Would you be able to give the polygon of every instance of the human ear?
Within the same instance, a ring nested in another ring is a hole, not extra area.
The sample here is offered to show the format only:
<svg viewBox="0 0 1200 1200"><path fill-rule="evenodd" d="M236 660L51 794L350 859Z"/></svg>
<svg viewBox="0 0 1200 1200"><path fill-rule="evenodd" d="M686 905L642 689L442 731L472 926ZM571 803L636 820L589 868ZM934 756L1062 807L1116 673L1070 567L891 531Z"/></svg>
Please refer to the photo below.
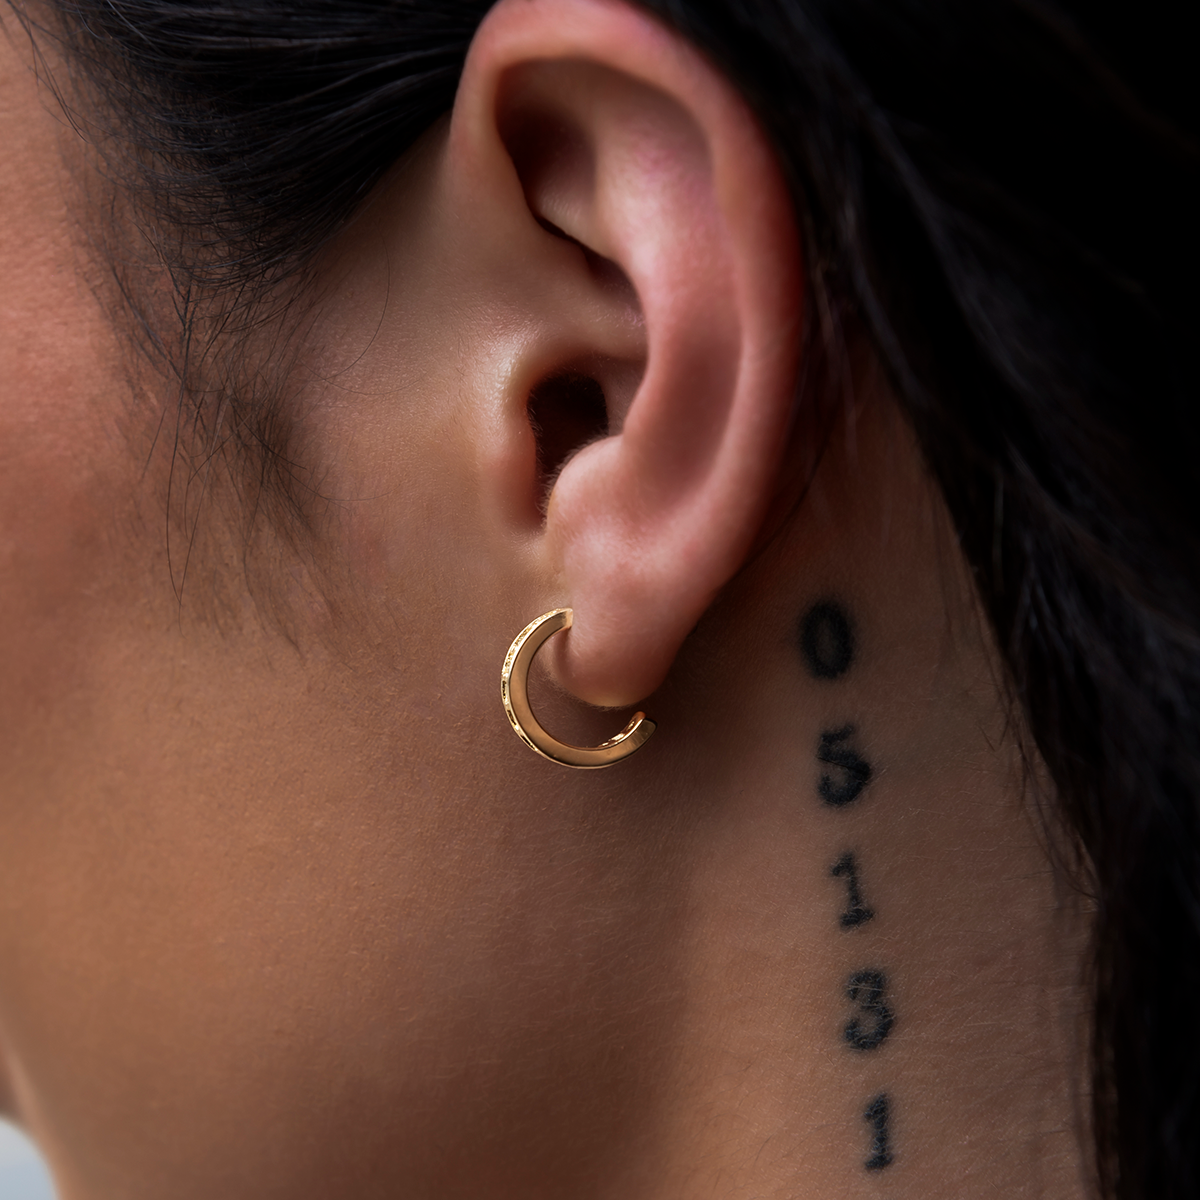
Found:
<svg viewBox="0 0 1200 1200"><path fill-rule="evenodd" d="M574 272L581 281L575 327L595 332L590 348L575 340L555 359L553 329L542 331L541 378L562 386L511 395L509 403L532 412L542 465L555 473L534 556L552 602L575 609L571 633L553 640L552 670L568 692L597 705L629 705L659 687L684 639L716 594L745 561L772 497L794 396L801 313L801 272L792 206L771 147L740 95L688 42L641 11L613 0L500 0L485 19L468 55L451 124L449 152L493 204L525 207L521 218L540 227L542 270ZM498 496L537 496L537 455L515 452L492 455ZM580 392L570 381L597 377L607 400L606 429L579 420ZM620 365L610 351L622 337L631 348ZM503 518L517 525L528 518L516 506ZM573 429L588 444L569 446Z"/></svg>

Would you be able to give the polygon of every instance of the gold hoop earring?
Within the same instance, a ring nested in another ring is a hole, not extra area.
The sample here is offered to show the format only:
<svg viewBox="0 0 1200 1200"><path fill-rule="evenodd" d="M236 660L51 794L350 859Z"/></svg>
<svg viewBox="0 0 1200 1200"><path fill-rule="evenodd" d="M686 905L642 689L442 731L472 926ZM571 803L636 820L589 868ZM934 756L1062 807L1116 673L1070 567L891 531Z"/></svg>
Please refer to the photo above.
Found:
<svg viewBox="0 0 1200 1200"><path fill-rule="evenodd" d="M656 724L639 711L620 733L594 747L577 747L554 739L537 721L529 704L527 692L528 675L533 659L543 643L556 632L571 628L573 609L559 608L539 616L517 635L508 650L502 671L501 694L506 714L515 733L528 746L540 755L558 764L579 769L598 769L610 766L628 757L645 744L656 729Z"/></svg>

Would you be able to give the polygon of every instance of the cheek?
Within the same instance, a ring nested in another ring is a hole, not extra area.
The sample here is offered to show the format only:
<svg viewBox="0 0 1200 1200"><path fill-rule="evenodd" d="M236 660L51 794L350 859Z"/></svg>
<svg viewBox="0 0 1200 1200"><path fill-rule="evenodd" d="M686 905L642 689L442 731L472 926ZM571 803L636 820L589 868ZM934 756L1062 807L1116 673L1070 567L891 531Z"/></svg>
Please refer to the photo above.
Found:
<svg viewBox="0 0 1200 1200"><path fill-rule="evenodd" d="M207 625L172 590L163 517L127 446L109 473L32 452L3 482L13 587L4 591L5 715L0 847L0 1023L33 1128L91 1190L122 1195L132 1171L144 1195L276 1194L301 1197L310 1180L370 1169L428 1191L454 1191L456 1169L495 1180L494 1195L561 1176L565 1195L639 1117L640 1087L669 1048L661 1032L674 1003L671 909L641 903L662 879L671 813L631 814L589 780L549 772L510 735L499 702L499 668L507 642L528 614L503 612L503 567L473 548L480 514L454 498L472 494L452 423L387 424L382 414L330 490L340 498L324 531L332 627L291 642L251 615ZM384 489L370 472L403 459L413 468ZM544 1154L513 1153L536 1124ZM212 564L198 552L189 586L199 588Z"/></svg>
<svg viewBox="0 0 1200 1200"><path fill-rule="evenodd" d="M304 1194L307 1178L328 1176L338 1154L351 1160L338 1171L370 1169L438 1195L459 1165L503 1179L566 1169L554 1161L510 1162L506 1145L528 1145L528 1126L541 1125L537 1145L569 1149L584 1167L638 1115L638 1082L654 1077L669 1046L661 1033L673 1004L671 907L644 903L671 870L669 814L635 814L566 794L549 801L504 767L506 742L481 730L481 712L394 693L395 710L357 703L349 685L376 691L380 680L343 674L336 702L327 678L318 699L302 699L308 672L276 668L277 688L193 649L194 667L177 666L179 689L129 689L146 735L134 738L124 702L84 731L86 763L58 771L54 791L9 826L5 928L0 954L5 1026L21 1066L36 1083L34 1112L91 1172L91 1187L106 1195L133 1172L149 1195ZM474 780L460 762L464 737L480 755L497 770ZM225 687L206 683L222 666Z"/></svg>
<svg viewBox="0 0 1200 1200"><path fill-rule="evenodd" d="M0 208L0 277L5 281L0 306L0 682L0 771L6 779L0 794L0 817L24 792L15 784L45 753L61 755L70 742L63 709L69 700L89 688L91 647L103 634L105 609L115 604L127 612L140 606L147 555L141 497L149 485L145 464L156 424L149 412L135 418L128 373L108 317L80 274L77 223L62 210L63 184L39 196L35 171L32 187L15 198L25 211ZM144 438L130 437L133 423L144 426Z"/></svg>
<svg viewBox="0 0 1200 1200"><path fill-rule="evenodd" d="M139 585L145 577L147 552L135 545L141 525L136 451L117 432L95 395L71 396L50 386L42 397L27 392L0 413L0 645L0 770L7 777L0 817L15 804L24 789L14 782L37 770L37 760L52 759L70 744L71 728L66 723L72 700L94 688L94 647L105 638L105 627L114 606L132 620L145 603ZM70 380L79 388L80 374ZM53 373L42 382L54 384Z"/></svg>

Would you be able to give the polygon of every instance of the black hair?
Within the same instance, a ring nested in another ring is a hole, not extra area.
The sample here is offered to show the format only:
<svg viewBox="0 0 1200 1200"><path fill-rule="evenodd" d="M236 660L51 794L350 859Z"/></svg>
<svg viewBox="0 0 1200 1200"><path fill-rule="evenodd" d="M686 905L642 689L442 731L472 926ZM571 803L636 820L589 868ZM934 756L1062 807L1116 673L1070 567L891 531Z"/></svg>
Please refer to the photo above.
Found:
<svg viewBox="0 0 1200 1200"><path fill-rule="evenodd" d="M1094 903L1092 1104L1100 1191L1123 1200L1194 1200L1200 1189L1200 762L1200 457L1193 343L1197 320L1198 143L1186 5L1150 0L1136 6L1072 0L641 0L705 51L743 90L776 144L795 194L811 285L829 329L850 314L867 332L941 486L1026 723L1056 784L1055 806L1081 853ZM450 106L462 61L486 0L54 0L51 27L117 117L112 134L132 150L143 211L181 231L170 262L180 280L239 296L300 271L416 136Z"/></svg>

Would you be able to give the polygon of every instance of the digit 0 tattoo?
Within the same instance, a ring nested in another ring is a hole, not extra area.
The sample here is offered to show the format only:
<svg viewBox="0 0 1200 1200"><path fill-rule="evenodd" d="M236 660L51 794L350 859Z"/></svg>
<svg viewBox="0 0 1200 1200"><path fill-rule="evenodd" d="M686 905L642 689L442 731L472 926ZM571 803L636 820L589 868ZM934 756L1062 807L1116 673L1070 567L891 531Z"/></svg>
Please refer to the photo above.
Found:
<svg viewBox="0 0 1200 1200"><path fill-rule="evenodd" d="M889 1119L890 1115L890 1101L887 1095L882 1093L870 1101L863 1114L864 1119L871 1125L873 1133L871 1148L871 1157L865 1161L864 1166L867 1171L879 1171L890 1165L894 1160L890 1147Z"/></svg>
<svg viewBox="0 0 1200 1200"><path fill-rule="evenodd" d="M846 725L840 730L822 732L817 754L818 761L840 768L841 777L836 779L830 772L822 772L818 785L818 792L825 803L833 807L842 807L855 801L872 777L872 767L853 750L840 744L853 735L854 726Z"/></svg>
<svg viewBox="0 0 1200 1200"><path fill-rule="evenodd" d="M856 860L853 852L847 852L831 867L831 875L835 877L847 877L848 907L840 916L840 923L843 928L848 929L856 927L872 919L875 912L864 904L861 894Z"/></svg>
<svg viewBox="0 0 1200 1200"><path fill-rule="evenodd" d="M838 678L846 672L853 661L855 647L852 624L845 610L836 602L825 600L813 605L801 620L799 630L800 647L810 674L818 679L829 680Z"/></svg>
<svg viewBox="0 0 1200 1200"><path fill-rule="evenodd" d="M847 981L846 996L873 1020L871 1024L866 1023L858 1016L853 1017L844 1028L844 1040L855 1050L865 1051L877 1049L891 1032L895 1018L885 999L887 984L885 973L872 969L858 971Z"/></svg>

